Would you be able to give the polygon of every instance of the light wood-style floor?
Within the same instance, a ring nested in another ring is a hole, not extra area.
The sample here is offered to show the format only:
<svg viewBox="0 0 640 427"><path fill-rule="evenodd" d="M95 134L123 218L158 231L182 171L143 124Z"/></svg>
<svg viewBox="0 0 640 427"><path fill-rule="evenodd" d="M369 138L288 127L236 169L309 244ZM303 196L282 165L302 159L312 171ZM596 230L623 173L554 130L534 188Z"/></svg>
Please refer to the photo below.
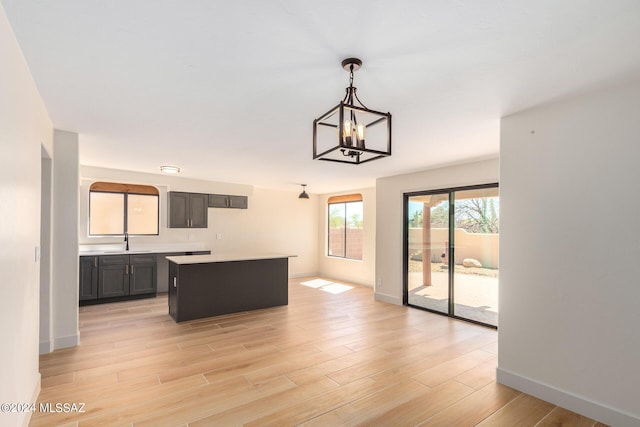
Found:
<svg viewBox="0 0 640 427"><path fill-rule="evenodd" d="M591 420L494 382L498 334L493 330L419 310L374 301L371 289L357 286L338 295L301 285L302 278L289 283L289 305L177 324L167 315L167 297L80 308L81 346L41 356L42 389L38 403L84 403L84 413L33 414L30 426L220 426L235 425L258 426L331 426L354 425L385 426L603 426Z"/></svg>

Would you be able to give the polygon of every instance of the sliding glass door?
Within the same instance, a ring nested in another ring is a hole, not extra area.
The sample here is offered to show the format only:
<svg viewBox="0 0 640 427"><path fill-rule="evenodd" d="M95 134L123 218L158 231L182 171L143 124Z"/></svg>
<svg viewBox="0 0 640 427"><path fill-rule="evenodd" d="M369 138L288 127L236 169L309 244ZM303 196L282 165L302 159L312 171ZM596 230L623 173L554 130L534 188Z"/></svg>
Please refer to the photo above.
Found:
<svg viewBox="0 0 640 427"><path fill-rule="evenodd" d="M408 230L407 239L408 251L407 268L408 304L417 306L444 313L449 313L449 283L446 260L448 248L449 208L449 193L435 193L430 194L410 196L407 201L408 215Z"/></svg>
<svg viewBox="0 0 640 427"><path fill-rule="evenodd" d="M409 305L497 327L498 315L498 270L499 197L497 184L488 185L405 194L405 272L404 283L405 287L404 302Z"/></svg>

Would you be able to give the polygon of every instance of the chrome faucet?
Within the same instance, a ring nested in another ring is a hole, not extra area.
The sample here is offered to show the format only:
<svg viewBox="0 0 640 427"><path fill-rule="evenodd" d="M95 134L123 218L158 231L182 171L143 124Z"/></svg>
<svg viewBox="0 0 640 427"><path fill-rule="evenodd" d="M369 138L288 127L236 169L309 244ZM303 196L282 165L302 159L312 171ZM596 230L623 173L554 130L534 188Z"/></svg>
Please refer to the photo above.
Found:
<svg viewBox="0 0 640 427"><path fill-rule="evenodd" d="M124 240L126 243L125 251L129 251L129 239L128 232L125 231L124 236Z"/></svg>

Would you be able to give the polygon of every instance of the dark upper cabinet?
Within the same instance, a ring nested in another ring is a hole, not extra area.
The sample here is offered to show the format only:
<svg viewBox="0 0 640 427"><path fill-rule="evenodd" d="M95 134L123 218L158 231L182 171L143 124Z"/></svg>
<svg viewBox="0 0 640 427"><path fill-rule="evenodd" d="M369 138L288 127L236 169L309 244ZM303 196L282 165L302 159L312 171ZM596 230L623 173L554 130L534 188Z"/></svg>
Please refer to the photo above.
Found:
<svg viewBox="0 0 640 427"><path fill-rule="evenodd" d="M228 203L228 196L226 195L214 194L209 194L208 197L208 205L209 207L218 208L226 208Z"/></svg>
<svg viewBox="0 0 640 427"><path fill-rule="evenodd" d="M169 228L207 228L208 224L208 214L207 210L209 202L208 194L177 192L168 192L168 197L169 219L168 224Z"/></svg>
<svg viewBox="0 0 640 427"><path fill-rule="evenodd" d="M248 197L246 196L229 195L213 194L209 194L208 206L215 208L225 208L248 209Z"/></svg>
<svg viewBox="0 0 640 427"><path fill-rule="evenodd" d="M169 228L188 228L190 216L189 215L189 197L190 193L176 192L168 192L169 223Z"/></svg>
<svg viewBox="0 0 640 427"><path fill-rule="evenodd" d="M247 209L248 207L248 197L246 196L240 196L230 195L229 198L229 208Z"/></svg>
<svg viewBox="0 0 640 427"><path fill-rule="evenodd" d="M153 255L130 255L129 288L129 295L155 293L157 284L157 268L156 257Z"/></svg>
<svg viewBox="0 0 640 427"><path fill-rule="evenodd" d="M191 219L190 228L207 228L208 224L208 194L196 194L192 193L190 196L190 215Z"/></svg>
<svg viewBox="0 0 640 427"><path fill-rule="evenodd" d="M98 256L82 256L80 259L79 286L79 300L93 300L98 298Z"/></svg>
<svg viewBox="0 0 640 427"><path fill-rule="evenodd" d="M129 295L129 256L123 255L113 255L109 256L99 256L98 285L98 298L104 298L124 296Z"/></svg>

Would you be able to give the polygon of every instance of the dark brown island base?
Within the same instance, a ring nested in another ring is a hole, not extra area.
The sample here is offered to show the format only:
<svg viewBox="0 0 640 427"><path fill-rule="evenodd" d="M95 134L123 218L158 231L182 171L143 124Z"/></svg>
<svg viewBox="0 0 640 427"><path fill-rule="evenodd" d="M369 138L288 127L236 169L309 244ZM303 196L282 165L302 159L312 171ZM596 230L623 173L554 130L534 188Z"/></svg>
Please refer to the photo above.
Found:
<svg viewBox="0 0 640 427"><path fill-rule="evenodd" d="M268 253L264 254L221 254L167 257L169 264L169 313L176 322L185 321L225 314L284 305L288 305L288 258L293 255Z"/></svg>

